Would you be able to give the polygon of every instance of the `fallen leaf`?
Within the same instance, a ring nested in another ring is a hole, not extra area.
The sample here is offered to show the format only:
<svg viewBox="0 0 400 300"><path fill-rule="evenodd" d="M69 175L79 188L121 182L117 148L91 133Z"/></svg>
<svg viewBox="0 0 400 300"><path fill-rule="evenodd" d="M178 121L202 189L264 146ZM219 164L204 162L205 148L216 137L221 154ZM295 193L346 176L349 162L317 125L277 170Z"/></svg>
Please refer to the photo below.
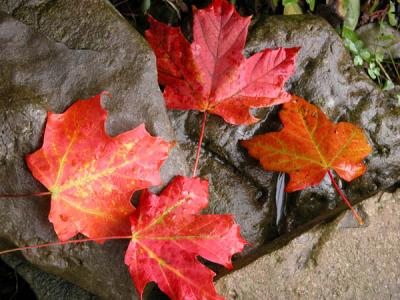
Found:
<svg viewBox="0 0 400 300"><path fill-rule="evenodd" d="M310 186L319 184L329 169L335 170L338 175L346 181L350 181L360 176L367 170L362 160L372 151L362 130L353 124L345 122L333 124L320 109L301 98L295 96L293 102L285 103L279 115L284 127L280 132L267 133L242 142L242 145L248 149L250 155L258 159L266 170L290 173L290 180L286 188L286 192L292 192Z"/></svg>
<svg viewBox="0 0 400 300"><path fill-rule="evenodd" d="M27 164L32 173L51 193L51 207L49 219L53 224L58 237L62 241L67 240L79 233L91 238L124 234L130 234L130 227L129 216L135 210L130 201L133 192L161 183L159 169L173 144L164 141L160 138L149 136L143 124L132 130L122 133L115 137L111 137L106 134L104 128L107 113L100 105L100 94L88 100L78 100L62 114L48 113L43 145L40 149L26 157Z"/></svg>
<svg viewBox="0 0 400 300"><path fill-rule="evenodd" d="M290 101L290 96L283 88L285 81L293 74L295 67L295 57L300 48L288 48L266 49L246 59L242 54L244 47L251 17L241 17L235 10L234 6L225 0L214 0L207 8L199 10L194 9L193 33L193 40L192 45L187 41L179 29L161 23L149 16L150 29L146 31L146 37L154 51L157 58L158 77L160 84L165 86L164 97L168 108L172 109L205 111L223 117L226 122L233 124L252 124L258 120L252 115L248 109L274 105Z"/></svg>
<svg viewBox="0 0 400 300"><path fill-rule="evenodd" d="M199 215L200 211L208 205L208 182L197 178L189 178L177 176L159 196L153 195L147 191L143 192L138 206L131 218L132 228L132 239L127 251L125 259L138 293L142 297L144 288L148 282L156 282L161 290L172 299L188 300L201 299L225 299L216 293L213 283L214 272L198 261L197 255L228 268L232 267L231 258L233 254L241 252L246 242L240 236L239 226L235 224L232 215Z"/></svg>

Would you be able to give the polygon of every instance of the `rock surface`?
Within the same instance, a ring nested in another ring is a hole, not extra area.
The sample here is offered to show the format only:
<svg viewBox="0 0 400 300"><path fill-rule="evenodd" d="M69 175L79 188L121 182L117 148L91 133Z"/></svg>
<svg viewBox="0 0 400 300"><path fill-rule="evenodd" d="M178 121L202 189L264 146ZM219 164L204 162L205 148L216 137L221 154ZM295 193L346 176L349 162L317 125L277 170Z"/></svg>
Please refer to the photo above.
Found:
<svg viewBox="0 0 400 300"><path fill-rule="evenodd" d="M275 208L270 205L273 202L265 201L268 194L264 194L263 188L258 188L258 184L250 178L243 176L242 172L229 162L211 150L207 145L202 151L200 158L198 170L198 176L209 179L209 205L204 213L223 214L234 214L236 221L241 225L241 234L255 247L263 243L265 234L271 234L265 227L273 222ZM194 166L197 142L192 141L196 139L197 117L195 112L169 112L172 117L174 126L179 134L182 130L179 126L180 119L187 122L184 126L187 130L193 134L193 140L183 135L178 135L178 139L185 154L189 165ZM231 140L229 134L224 130L217 132L214 130L226 129L228 125L223 124L223 120L209 115L210 122L206 127L205 140L214 134L218 136L219 132L225 141L220 140L228 150L230 146L236 147L237 140ZM248 252L249 248L245 248L244 254ZM222 127L217 128L215 121ZM263 178L271 179L263 174Z"/></svg>
<svg viewBox="0 0 400 300"><path fill-rule="evenodd" d="M24 155L37 149L41 142L46 111L62 112L77 98L85 98L104 90L111 91L113 99L104 103L110 114L106 128L112 136L144 122L149 131L170 140L174 137L156 80L154 58L144 41L107 1L0 0L0 37L0 181L0 193L28 193L43 189L31 176L24 163ZM251 54L266 47L301 46L297 71L287 86L290 91L319 105L335 121L344 120L354 122L365 129L375 150L369 159L369 173L349 185L341 183L352 200L358 201L389 187L400 181L399 109L395 106L398 100L385 96L370 79L354 68L350 57L333 29L323 19L307 16L261 18L250 33L246 53ZM200 175L210 180L210 213L234 213L245 237L255 248L277 236L275 197L277 175L263 170L255 160L250 158L238 142L256 134L280 129L277 108L259 110L257 114L262 121L250 127L226 125L219 117L209 116L202 158L200 164ZM123 255L127 242L109 242L102 246L85 244L25 252L27 259L45 271L58 275L106 299L129 299L134 297L133 287L123 263ZM0 203L0 239L4 241L0 246L32 245L56 239L47 218L49 199L27 198ZM326 179L320 186L290 196L287 216L281 233L285 233L335 208L341 201ZM193 161L201 116L194 112L169 112L178 140L182 145L184 155L189 162ZM188 172L178 148L163 168L163 177L166 181L174 174Z"/></svg>
<svg viewBox="0 0 400 300"><path fill-rule="evenodd" d="M69 283L54 275L46 273L34 267L28 262L22 258L17 254L9 254L2 256L2 260L5 262L26 281L34 294L38 300L98 300L97 297L82 289L70 283Z"/></svg>
<svg viewBox="0 0 400 300"><path fill-rule="evenodd" d="M0 258L0 299L12 299L14 296L14 299L35 299L35 295L26 281L18 274L17 274L15 270L9 266Z"/></svg>
<svg viewBox="0 0 400 300"><path fill-rule="evenodd" d="M367 171L363 176L349 183L342 181L342 186L350 200L357 201L368 198L380 191L388 188L400 181L400 110L395 97L382 92L372 80L363 72L355 67L348 52L344 47L341 39L327 22L317 17L309 16L303 16L281 17L277 16L261 20L254 26L247 44L247 53L251 54L267 47L286 47L301 46L301 50L297 60L297 67L296 71L287 84L287 89L292 93L302 97L317 105L335 122L346 121L353 123L364 129L369 141L373 148L373 153L366 159ZM306 189L298 195L291 195L289 214L286 222L289 229L307 221L336 207L341 202L326 176L324 182L318 187ZM270 118L263 122L271 122Z"/></svg>
<svg viewBox="0 0 400 300"><path fill-rule="evenodd" d="M230 300L289 299L400 299L400 262L398 258L400 254L400 190L393 194L386 193L377 195L367 200L358 206L367 216L367 224L359 228L349 212L344 213L331 223L318 226L293 240L283 248L260 258L251 264L218 280L216 285L219 292Z"/></svg>
<svg viewBox="0 0 400 300"><path fill-rule="evenodd" d="M400 58L400 32L394 28L389 25L385 23L381 26L377 23L372 23L362 26L356 31L359 36L360 40L364 42L365 46L369 48L373 54L379 49L384 53L386 58L390 59L390 55L394 58Z"/></svg>
<svg viewBox="0 0 400 300"><path fill-rule="evenodd" d="M175 139L165 108L163 99L158 87L155 69L155 58L144 40L107 1L99 0L83 1L79 0L65 1L0 1L0 194L16 194L37 192L44 189L31 175L24 162L24 155L40 148L47 111L62 112L76 100L87 98L107 89L114 97L104 103L109 113L106 129L109 134L114 135L133 128L144 122L148 131L169 140ZM108 242L103 245L87 244L51 248L24 252L25 257L36 266L76 284L105 299L131 299L135 297L134 288L122 259L128 242ZM34 245L56 240L51 224L46 220L49 209L49 198L27 197L15 200L1 200L0 205L0 236L2 249L17 246ZM186 164L177 148L163 167L162 176L166 182L176 173L186 173Z"/></svg>
<svg viewBox="0 0 400 300"><path fill-rule="evenodd" d="M297 68L295 73L286 85L287 90L316 104L335 122L342 121L352 122L365 129L368 138L374 149L374 153L367 158L368 173L350 184L339 182L351 200L356 202L369 197L399 182L400 178L400 114L396 98L384 94L361 70L355 68L350 57L341 40L334 30L325 20L314 16L301 15L299 16L284 16L262 17L252 26L245 51L248 56L267 48L300 46L301 50L297 60ZM211 182L212 197L210 202L218 201L219 213L228 212L233 203L241 203L236 219L241 225L247 239L256 246L277 237L275 197L277 175L262 169L257 161L249 157L245 149L240 146L239 140L247 139L256 134L279 130L281 126L277 116L278 107L258 110L256 115L263 120L252 126L232 126L224 123L221 118L212 115L208 117L204 142L204 153L200 171L201 176L207 176ZM288 194L288 215L279 228L281 234L292 231L299 226L331 211L339 206L343 208L342 202L331 185L327 176L320 186L306 189L304 192ZM196 112L184 112L174 111L169 112L180 142L184 144L188 158L193 160L202 115ZM223 177L224 183L221 188L214 188L213 184L219 182L221 168L232 175ZM239 196L233 200L223 195L238 194ZM248 215L256 216L249 222ZM215 164L222 166L207 167Z"/></svg>

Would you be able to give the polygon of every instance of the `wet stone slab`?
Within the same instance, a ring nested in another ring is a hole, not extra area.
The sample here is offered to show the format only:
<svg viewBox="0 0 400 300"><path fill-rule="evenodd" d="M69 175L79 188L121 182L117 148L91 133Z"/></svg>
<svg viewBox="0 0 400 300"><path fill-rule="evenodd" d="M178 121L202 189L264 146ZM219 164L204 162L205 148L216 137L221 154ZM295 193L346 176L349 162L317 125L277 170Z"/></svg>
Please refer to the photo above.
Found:
<svg viewBox="0 0 400 300"><path fill-rule="evenodd" d="M360 70L355 68L349 55L340 38L329 24L321 18L312 16L275 16L261 18L251 27L245 52L249 56L266 48L287 47L302 47L297 59L297 68L295 73L285 86L287 90L316 104L335 122L344 121L351 122L365 129L369 141L373 147L373 152L366 160L368 170L366 174L349 184L336 178L352 202L357 202L367 198L398 183L400 178L400 110L394 95L385 94ZM328 175L318 187L308 188L304 191L288 194L286 201L286 215L279 226L276 225L276 210L277 174L263 170L257 161L249 157L239 141L257 134L279 130L281 125L277 115L279 108L275 107L254 111L261 121L253 126L234 126L224 123L222 119L211 114L208 118L203 147L200 174L209 178L211 183L211 202L218 202L219 213L228 213L232 203L243 202L233 206L237 214L236 219L244 229L244 234L254 245L253 249L247 249L246 253L279 236L293 231L303 225L345 206L331 185ZM196 112L184 112L174 111L169 113L179 140L185 147L188 158L193 161L202 115ZM239 195L233 200L223 195ZM250 222L248 215L255 217ZM232 175L227 177L226 171ZM220 176L221 169L224 175Z"/></svg>
<svg viewBox="0 0 400 300"><path fill-rule="evenodd" d="M113 95L112 99L104 99L104 106L109 112L106 129L110 135L115 135L144 123L148 131L169 140L175 140L174 135L157 82L154 56L145 41L106 0L80 1L2 1L0 8L0 194L16 194L36 192L45 189L31 176L23 157L41 146L47 111L61 113L76 100L88 98L104 90L108 90ZM105 299L135 299L134 288L123 259L127 241L111 241L101 245L90 243L23 252L26 259L44 271L57 275ZM41 244L57 240L51 224L47 219L50 202L48 197L42 198L29 197L11 201L0 201L0 248ZM176 174L186 174L186 164L177 146L163 168L162 177L166 182Z"/></svg>
<svg viewBox="0 0 400 300"><path fill-rule="evenodd" d="M216 285L219 292L229 300L290 299L398 299L400 295L400 264L398 258L400 254L400 190L393 194L380 193L358 205L357 209L363 211L367 221L365 226L359 227L350 212L344 213L332 222L328 224L318 226L296 238L282 248L260 258L249 265L218 280Z"/></svg>
<svg viewBox="0 0 400 300"><path fill-rule="evenodd" d="M1 193L27 193L43 189L26 168L23 157L40 146L47 111L62 112L78 98L86 98L104 90L111 91L113 98L103 103L110 113L106 127L109 134L114 135L134 127L143 122L151 133L180 143L163 168L163 179L167 181L176 174L188 174L188 167L193 165L201 118L200 113L171 111L167 113L157 83L154 57L144 40L108 2L100 0L86 1L12 1L0 0L0 165ZM316 104L334 121L350 121L365 129L375 152L367 159L368 173L350 184L340 183L351 200L359 201L399 183L400 171L400 138L399 109L395 98L381 92L369 78L356 69L336 32L322 19L310 16L260 18L253 26L248 39L246 54L250 55L267 47L302 47L297 62L297 71L287 85L287 90ZM257 134L279 130L281 126L277 116L279 107L258 110L255 114L262 120L253 126L230 126L218 117L209 115L199 173L210 181L210 206L206 213L234 213L244 236L253 245L244 252L244 256L277 237L296 230L300 226L344 206L326 178L320 186L289 195L287 201L287 214L278 228L276 224L276 210L275 199L277 174L263 170L257 161L249 157L238 142ZM102 246L86 244L26 252L25 257L36 266L76 284L105 299L131 299L136 294L122 259L127 242L109 242ZM47 217L50 199L27 198L22 200L0 203L0 237L3 247L39 244L56 239Z"/></svg>

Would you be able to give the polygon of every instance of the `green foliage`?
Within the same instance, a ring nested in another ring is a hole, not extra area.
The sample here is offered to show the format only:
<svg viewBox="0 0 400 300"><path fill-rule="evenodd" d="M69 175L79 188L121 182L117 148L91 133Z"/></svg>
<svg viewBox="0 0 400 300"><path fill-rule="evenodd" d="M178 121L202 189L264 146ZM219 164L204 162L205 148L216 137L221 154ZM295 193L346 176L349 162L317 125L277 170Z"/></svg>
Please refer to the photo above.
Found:
<svg viewBox="0 0 400 300"><path fill-rule="evenodd" d="M143 0L141 4L141 9L142 13L147 13L147 12L149 9L151 5L151 0Z"/></svg>
<svg viewBox="0 0 400 300"><path fill-rule="evenodd" d="M395 13L395 6L394 2L390 1L390 5L388 13L388 20L390 25L394 27L397 26L398 22Z"/></svg>
<svg viewBox="0 0 400 300"><path fill-rule="evenodd" d="M384 85L383 90L390 90L394 88L394 84L391 80L387 80Z"/></svg>
<svg viewBox="0 0 400 300"><path fill-rule="evenodd" d="M284 7L284 15L288 15L303 14L303 12L299 4L298 5L298 0L283 0L282 3Z"/></svg>
<svg viewBox="0 0 400 300"><path fill-rule="evenodd" d="M360 15L360 0L337 0L336 4L337 6L337 11L340 16L344 19L344 27L349 29L350 30L354 30L357 26Z"/></svg>
<svg viewBox="0 0 400 300"><path fill-rule="evenodd" d="M344 41L345 47L350 51L353 56L353 61L356 66L360 66L365 67L368 74L373 80L377 80L381 87L385 90L389 90L394 88L394 84L392 80L385 70L383 65L384 57L384 52L381 47L377 47L374 53L367 47L364 44L359 38L356 32L353 31L346 27L344 27L342 33ZM381 73L382 71L386 79L383 85L382 84ZM390 39L394 37L388 36L384 36L382 38L386 39Z"/></svg>
<svg viewBox="0 0 400 300"><path fill-rule="evenodd" d="M360 0L347 0L343 2L345 3L345 13L344 26L352 30L356 28L360 14Z"/></svg>
<svg viewBox="0 0 400 300"><path fill-rule="evenodd" d="M378 76L380 76L380 71L379 67L377 67L375 63L371 62L372 63L369 63L367 71L368 71L369 76L373 79L377 79Z"/></svg>
<svg viewBox="0 0 400 300"><path fill-rule="evenodd" d="M307 2L309 6L311 11L314 11L315 5L315 0L306 0L306 2Z"/></svg>
<svg viewBox="0 0 400 300"><path fill-rule="evenodd" d="M301 8L299 4L299 0L282 0L282 4L284 7L284 15L303 14L302 8ZM307 4L308 4L311 11L314 11L315 7L315 0L306 0ZM279 0L272 0L274 7L277 7Z"/></svg>

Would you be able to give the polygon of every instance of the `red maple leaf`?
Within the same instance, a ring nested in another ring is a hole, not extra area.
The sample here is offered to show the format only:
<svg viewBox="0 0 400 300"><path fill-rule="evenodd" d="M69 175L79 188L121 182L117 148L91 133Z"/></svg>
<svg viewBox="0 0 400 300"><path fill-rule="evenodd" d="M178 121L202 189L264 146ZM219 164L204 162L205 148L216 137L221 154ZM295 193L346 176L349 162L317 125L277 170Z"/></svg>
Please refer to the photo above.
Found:
<svg viewBox="0 0 400 300"><path fill-rule="evenodd" d="M319 184L329 169L335 170L339 176L349 182L365 173L366 168L362 160L372 151L362 130L353 124L345 122L333 124L319 108L296 96L293 101L285 104L279 115L284 127L280 132L267 133L242 142L252 156L260 160L265 169L289 173L290 179L285 191L290 192L303 189L306 187Z"/></svg>
<svg viewBox="0 0 400 300"><path fill-rule="evenodd" d="M104 126L107 114L105 110L100 105L100 94L88 100L78 100L63 114L48 113L43 145L40 149L26 157L27 164L32 173L51 193L51 208L49 217L60 240L66 240L80 233L92 238L125 234L130 234L129 216L135 210L130 201L134 191L160 184L159 168L168 155L169 150L174 144L163 141L161 138L149 136L143 124L132 130L122 133L115 137L110 137L105 133Z"/></svg>
<svg viewBox="0 0 400 300"><path fill-rule="evenodd" d="M197 110L222 116L226 122L233 124L251 124L258 120L250 114L249 109L274 105L290 101L290 96L283 89L284 83L291 75L295 68L295 57L300 48L287 48L267 49L254 55L247 59L242 54L251 17L241 17L235 10L234 6L224 0L215 0L207 8L200 10L194 9L193 34L193 40L192 45L185 39L179 28L170 27L149 17L151 27L146 32L146 37L156 54L159 83L165 86L164 96L168 109Z"/></svg>
<svg viewBox="0 0 400 300"><path fill-rule="evenodd" d="M246 242L240 237L239 226L235 224L232 215L200 215L199 212L208 204L208 182L195 178L189 178L177 176L159 196L153 195L147 191L143 192L138 206L131 218L132 228L132 239L127 251L125 259L135 285L141 297L147 282L156 282L161 290L167 294L171 299L189 300L200 299L224 299L216 293L212 280L215 274L196 259L198 255L210 261L223 265L228 268L232 267L231 258L234 253L241 252Z"/></svg>

